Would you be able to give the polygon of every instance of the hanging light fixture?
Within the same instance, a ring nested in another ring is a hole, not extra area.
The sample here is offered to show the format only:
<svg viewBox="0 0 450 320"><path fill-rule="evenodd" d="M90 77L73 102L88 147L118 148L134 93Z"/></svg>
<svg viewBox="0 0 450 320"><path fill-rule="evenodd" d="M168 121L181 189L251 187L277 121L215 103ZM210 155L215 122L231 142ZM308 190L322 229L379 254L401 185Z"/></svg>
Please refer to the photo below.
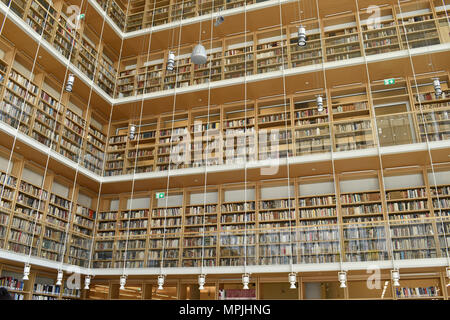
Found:
<svg viewBox="0 0 450 320"><path fill-rule="evenodd" d="M24 267L24 271L23 280L29 280L29 276L31 267L29 263L26 263Z"/></svg>
<svg viewBox="0 0 450 320"><path fill-rule="evenodd" d="M397 287L400 286L399 279L400 281L400 273L398 269L393 269L395 270L391 270L391 277L393 282L393 286Z"/></svg>
<svg viewBox="0 0 450 320"><path fill-rule="evenodd" d="M61 286L62 285L63 273L63 272L60 268L58 271L56 284L57 286Z"/></svg>
<svg viewBox="0 0 450 320"><path fill-rule="evenodd" d="M165 276L161 274L161 275L158 276L158 290L163 290L164 280L165 282Z"/></svg>
<svg viewBox="0 0 450 320"><path fill-rule="evenodd" d="M242 279L243 287L244 290L248 290L250 288L248 287L250 280L250 274L246 273L242 275Z"/></svg>
<svg viewBox="0 0 450 320"><path fill-rule="evenodd" d="M74 74L69 74L68 77L65 89L68 92L72 92L72 90L75 78Z"/></svg>
<svg viewBox="0 0 450 320"><path fill-rule="evenodd" d="M207 55L205 47L200 43L195 46L191 55L191 59L194 64L201 65L206 63L207 61Z"/></svg>
<svg viewBox="0 0 450 320"><path fill-rule="evenodd" d="M199 291L200 290L204 290L204 286L206 281L206 275L204 274L202 274L198 276Z"/></svg>
<svg viewBox="0 0 450 320"><path fill-rule="evenodd" d="M290 285L290 289L296 289L296 284L297 280L296 273L292 272L290 272L288 277Z"/></svg>
<svg viewBox="0 0 450 320"><path fill-rule="evenodd" d="M318 95L317 98L317 104L318 110L319 112L323 112L324 108L323 107L323 99L321 95Z"/></svg>
<svg viewBox="0 0 450 320"><path fill-rule="evenodd" d="M306 46L306 30L304 26L300 25L298 28L298 46L302 46L300 47Z"/></svg>
<svg viewBox="0 0 450 320"><path fill-rule="evenodd" d="M89 275L88 274L85 278L85 285L84 289L87 290L91 289L89 288L91 281L91 276Z"/></svg>
<svg viewBox="0 0 450 320"><path fill-rule="evenodd" d="M342 271L338 273L338 278L340 282L340 287L342 288L346 288L347 274L345 271Z"/></svg>
<svg viewBox="0 0 450 320"><path fill-rule="evenodd" d="M120 290L124 290L125 289L126 281L127 278L126 275L122 275L120 278Z"/></svg>
<svg viewBox="0 0 450 320"><path fill-rule="evenodd" d="M132 124L130 127L130 132L129 136L130 140L134 140L135 136L136 129L136 125Z"/></svg>
<svg viewBox="0 0 450 320"><path fill-rule="evenodd" d="M175 54L171 51L170 50L168 54L167 69L169 71L173 71L175 63Z"/></svg>
<svg viewBox="0 0 450 320"><path fill-rule="evenodd" d="M433 84L435 92L436 99L440 98L442 94L442 91L440 82L439 78L434 78L433 80Z"/></svg>
<svg viewBox="0 0 450 320"><path fill-rule="evenodd" d="M224 22L224 17L222 16L218 16L220 17L217 17L215 21L214 26L217 27Z"/></svg>

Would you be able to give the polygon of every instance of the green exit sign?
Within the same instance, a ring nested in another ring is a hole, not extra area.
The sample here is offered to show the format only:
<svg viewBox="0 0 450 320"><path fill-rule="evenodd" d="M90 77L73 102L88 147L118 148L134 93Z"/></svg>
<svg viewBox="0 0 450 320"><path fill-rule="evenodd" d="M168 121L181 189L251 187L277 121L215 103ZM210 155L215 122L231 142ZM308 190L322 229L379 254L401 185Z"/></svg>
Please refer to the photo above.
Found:
<svg viewBox="0 0 450 320"><path fill-rule="evenodd" d="M156 195L157 200L158 199L163 198L165 197L165 193L163 192L157 192Z"/></svg>
<svg viewBox="0 0 450 320"><path fill-rule="evenodd" d="M395 79L393 78L389 79L385 79L384 81L384 85L390 85L395 84Z"/></svg>

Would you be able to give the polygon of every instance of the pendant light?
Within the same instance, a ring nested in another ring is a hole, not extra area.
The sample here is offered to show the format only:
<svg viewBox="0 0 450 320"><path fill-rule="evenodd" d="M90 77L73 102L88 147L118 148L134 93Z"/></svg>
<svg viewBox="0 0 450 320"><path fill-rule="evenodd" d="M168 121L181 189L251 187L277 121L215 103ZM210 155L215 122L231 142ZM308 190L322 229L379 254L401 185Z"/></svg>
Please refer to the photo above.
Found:
<svg viewBox="0 0 450 320"><path fill-rule="evenodd" d="M165 282L165 276L162 274L158 276L158 281L157 279L158 286L158 290L163 290L164 280Z"/></svg>
<svg viewBox="0 0 450 320"><path fill-rule="evenodd" d="M215 21L214 26L217 27L224 22L224 17L222 16L218 16L220 17L217 17Z"/></svg>
<svg viewBox="0 0 450 320"><path fill-rule="evenodd" d="M433 80L433 84L435 92L436 99L440 98L442 94L442 91L440 82L439 78L434 78Z"/></svg>
<svg viewBox="0 0 450 320"><path fill-rule="evenodd" d="M85 285L84 289L87 290L91 289L89 288L91 281L91 276L89 275L88 274L85 278Z"/></svg>
<svg viewBox="0 0 450 320"><path fill-rule="evenodd" d="M242 276L243 289L246 290L250 289L249 288L248 286L250 281L250 274L246 273L245 272Z"/></svg>
<svg viewBox="0 0 450 320"><path fill-rule="evenodd" d="M302 46L300 47L306 46L306 30L304 26L300 25L298 28L298 46Z"/></svg>
<svg viewBox="0 0 450 320"><path fill-rule="evenodd" d="M194 64L201 65L206 63L207 61L207 55L206 50L202 44L200 43L195 46L193 51L191 55L191 59Z"/></svg>
<svg viewBox="0 0 450 320"><path fill-rule="evenodd" d="M204 290L204 286L206 281L206 275L204 274L202 274L198 276L199 291L200 290Z"/></svg>
<svg viewBox="0 0 450 320"><path fill-rule="evenodd" d="M317 104L318 110L319 112L323 112L324 111L323 104L323 99L321 95L318 95L317 98Z"/></svg>
<svg viewBox="0 0 450 320"><path fill-rule="evenodd" d="M173 71L175 63L175 54L171 51L170 50L168 54L167 67L167 71Z"/></svg>
<svg viewBox="0 0 450 320"><path fill-rule="evenodd" d="M397 287L400 286L399 279L400 281L400 273L398 269L394 269L392 270L391 271L391 277L393 282L393 286Z"/></svg>
<svg viewBox="0 0 450 320"><path fill-rule="evenodd" d="M23 280L29 280L29 277L31 266L29 263L26 263L24 267L24 271Z"/></svg>
<svg viewBox="0 0 450 320"><path fill-rule="evenodd" d="M290 285L290 289L296 289L296 284L297 280L296 273L292 272L290 272L288 277Z"/></svg>
<svg viewBox="0 0 450 320"><path fill-rule="evenodd" d="M69 74L68 77L65 89L68 92L72 92L72 90L75 78L74 74Z"/></svg>
<svg viewBox="0 0 450 320"><path fill-rule="evenodd" d="M136 129L136 125L132 124L130 127L130 132L129 136L130 140L134 140L135 136Z"/></svg>
<svg viewBox="0 0 450 320"><path fill-rule="evenodd" d="M124 290L125 288L127 276L126 275L122 275L120 278L120 290Z"/></svg>
<svg viewBox="0 0 450 320"><path fill-rule="evenodd" d="M62 285L63 273L63 272L60 268L58 271L56 284L57 286L61 286Z"/></svg>
<svg viewBox="0 0 450 320"><path fill-rule="evenodd" d="M342 271L338 273L338 277L340 284L340 288L346 288L347 274L345 271Z"/></svg>

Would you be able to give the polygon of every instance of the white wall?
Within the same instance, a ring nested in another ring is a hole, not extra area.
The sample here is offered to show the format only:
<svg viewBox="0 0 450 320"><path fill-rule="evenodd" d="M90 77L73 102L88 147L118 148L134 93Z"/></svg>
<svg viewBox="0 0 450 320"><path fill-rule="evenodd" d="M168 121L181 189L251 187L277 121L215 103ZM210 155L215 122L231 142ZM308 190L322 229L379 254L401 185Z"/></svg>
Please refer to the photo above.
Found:
<svg viewBox="0 0 450 320"><path fill-rule="evenodd" d="M182 206L183 204L183 195L167 195L166 193L165 198L161 198L157 199L157 205L158 207L173 206ZM167 200L167 205L166 203Z"/></svg>
<svg viewBox="0 0 450 320"><path fill-rule="evenodd" d="M53 182L52 184L52 188L51 192L55 194L64 198L69 198L69 188L56 182Z"/></svg>
<svg viewBox="0 0 450 320"><path fill-rule="evenodd" d="M24 168L22 175L22 179L37 186L41 186L43 181L43 177L42 175L31 170L27 168Z"/></svg>
<svg viewBox="0 0 450 320"><path fill-rule="evenodd" d="M139 197L141 198L137 198L129 199L127 201L127 209L133 210L134 209L149 209L150 207L150 198L148 197Z"/></svg>
<svg viewBox="0 0 450 320"><path fill-rule="evenodd" d="M210 204L218 203L218 192L207 192L206 195L206 200L205 197L205 193L194 193L190 194L190 198L189 200L191 205L195 205Z"/></svg>
<svg viewBox="0 0 450 320"><path fill-rule="evenodd" d="M90 208L91 208L92 202L92 198L82 193L79 193L78 196L78 204L85 207Z"/></svg>
<svg viewBox="0 0 450 320"><path fill-rule="evenodd" d="M299 195L302 196L312 196L324 194L334 194L335 192L334 182L332 181L328 181L324 182L317 183L303 184L299 184Z"/></svg>
<svg viewBox="0 0 450 320"><path fill-rule="evenodd" d="M255 200L255 189L247 189L246 191L247 197L245 197L244 189L240 190L228 190L224 192L224 202L243 201L247 200L248 201Z"/></svg>
<svg viewBox="0 0 450 320"><path fill-rule="evenodd" d="M278 199L291 197L295 197L295 189L294 185L291 185L289 189L287 185L286 186L268 187L262 187L261 190L261 199Z"/></svg>
<svg viewBox="0 0 450 320"><path fill-rule="evenodd" d="M384 180L385 188L389 189L403 188L414 187L424 186L423 175L419 173L416 174L403 175L395 176L384 176Z"/></svg>
<svg viewBox="0 0 450 320"><path fill-rule="evenodd" d="M344 193L351 192L368 191L379 190L379 182L377 177L373 177L375 178L371 178L352 180L341 180L340 183L340 191Z"/></svg>

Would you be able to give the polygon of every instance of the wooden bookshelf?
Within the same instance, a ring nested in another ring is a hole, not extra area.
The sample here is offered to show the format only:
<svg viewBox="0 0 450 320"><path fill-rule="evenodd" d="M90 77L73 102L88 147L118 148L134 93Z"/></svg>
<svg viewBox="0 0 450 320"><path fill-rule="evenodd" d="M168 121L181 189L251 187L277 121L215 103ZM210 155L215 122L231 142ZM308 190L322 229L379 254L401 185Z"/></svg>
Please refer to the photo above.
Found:
<svg viewBox="0 0 450 320"><path fill-rule="evenodd" d="M306 46L298 46L298 28L293 26L286 27L288 31L289 45L289 53L290 67L292 68L310 65L315 64L319 64L323 62L322 46L321 39L321 32L319 24L317 21L314 21L303 24L306 30L306 34L307 42ZM283 50L287 51L287 47Z"/></svg>
<svg viewBox="0 0 450 320"><path fill-rule="evenodd" d="M325 47L326 61L337 61L355 58L362 56L361 49L359 27L354 14L343 14L330 18L324 19L323 23L324 41Z"/></svg>

